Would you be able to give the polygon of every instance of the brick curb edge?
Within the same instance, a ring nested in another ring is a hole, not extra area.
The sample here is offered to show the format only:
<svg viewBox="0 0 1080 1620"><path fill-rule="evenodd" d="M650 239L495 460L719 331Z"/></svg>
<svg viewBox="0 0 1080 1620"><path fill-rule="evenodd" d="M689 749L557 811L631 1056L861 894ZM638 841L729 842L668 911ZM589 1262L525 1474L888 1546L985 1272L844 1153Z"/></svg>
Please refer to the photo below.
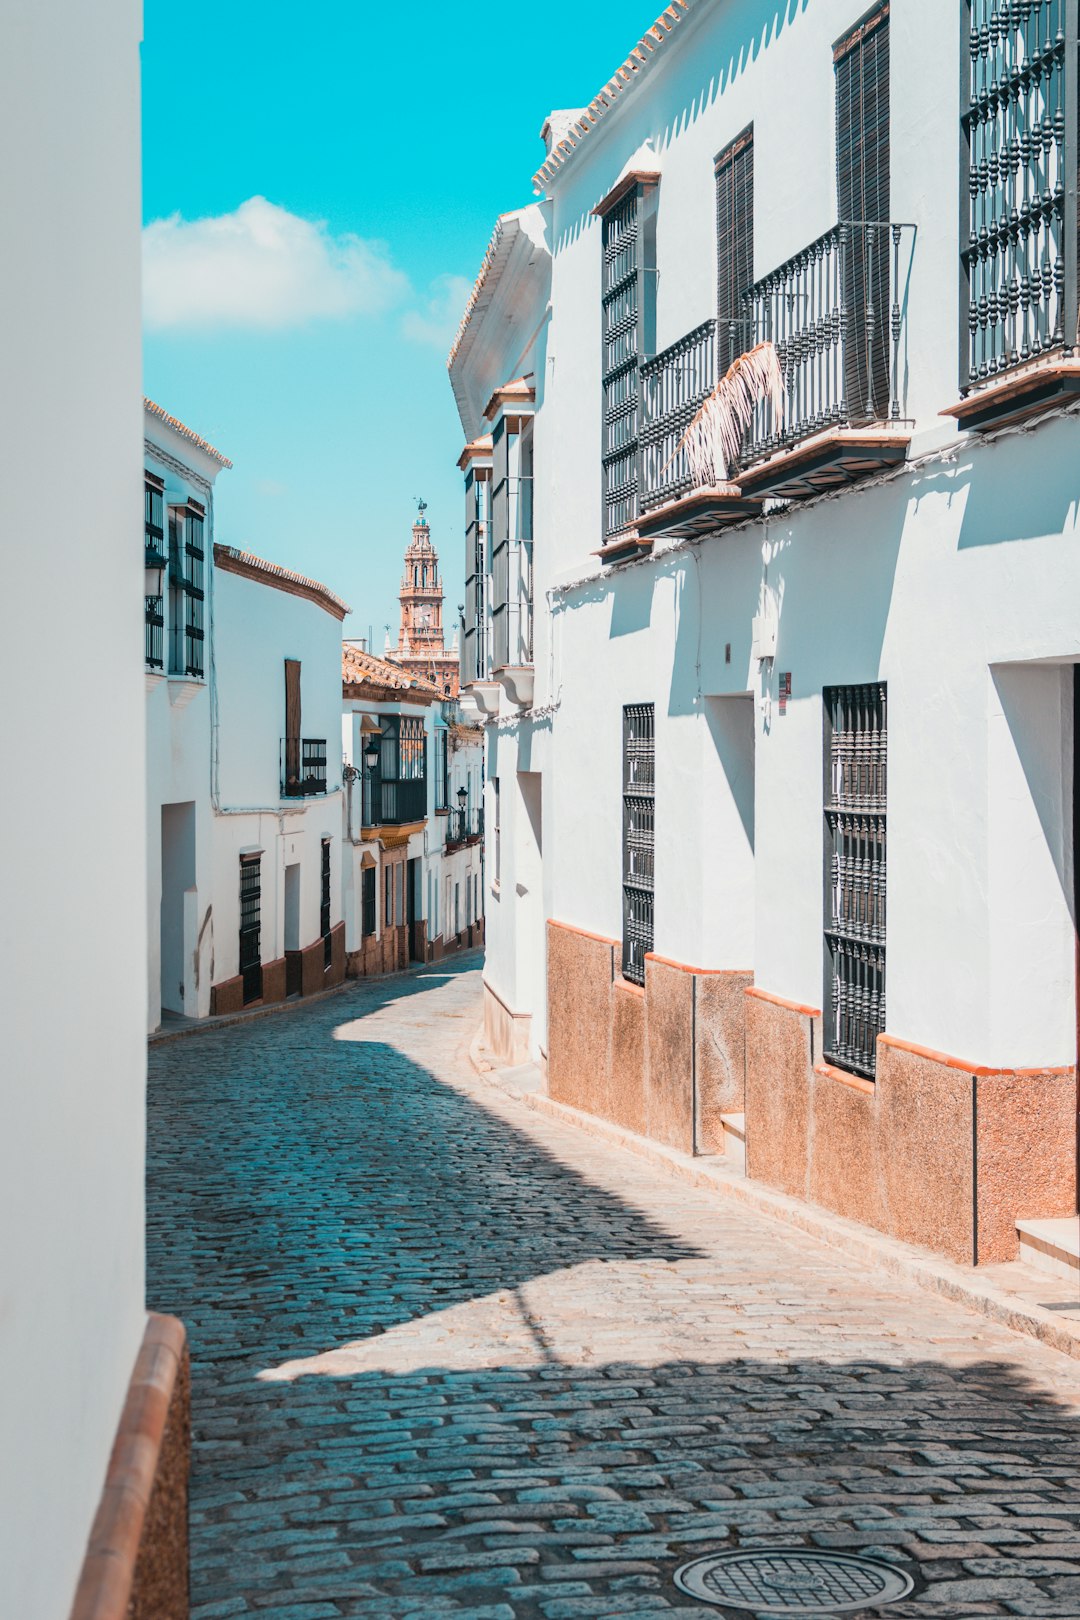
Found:
<svg viewBox="0 0 1080 1620"><path fill-rule="evenodd" d="M643 1137L620 1126L554 1100L540 1092L521 1089L510 1078L517 1070L496 1068L481 1057L482 1031L468 1047L469 1062L479 1079L532 1110L638 1155L673 1177L736 1202L785 1223L830 1246L840 1248L878 1270L912 1283L923 1290L946 1298L1013 1330L1080 1361L1080 1323L1070 1325L1038 1305L1027 1303L974 1273L840 1216L835 1216L758 1182L748 1181L712 1158L696 1158Z"/></svg>

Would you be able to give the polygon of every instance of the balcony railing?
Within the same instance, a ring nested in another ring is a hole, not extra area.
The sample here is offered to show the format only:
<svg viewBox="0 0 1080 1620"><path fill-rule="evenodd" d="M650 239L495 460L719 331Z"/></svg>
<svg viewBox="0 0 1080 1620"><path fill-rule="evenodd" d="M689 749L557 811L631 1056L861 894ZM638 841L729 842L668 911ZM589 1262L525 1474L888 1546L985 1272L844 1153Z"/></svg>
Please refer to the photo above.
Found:
<svg viewBox="0 0 1080 1620"><path fill-rule="evenodd" d="M742 460L748 464L832 427L856 427L901 420L904 412L902 362L906 332L906 291L914 245L914 227L894 223L842 222L758 282L749 292L755 343L771 340L776 346L784 380L786 407L782 422L767 402L757 407Z"/></svg>
<svg viewBox="0 0 1080 1620"><path fill-rule="evenodd" d="M327 792L327 739L283 738L280 745L281 785L282 796L288 798L322 795Z"/></svg>
<svg viewBox="0 0 1080 1620"><path fill-rule="evenodd" d="M643 418L641 440L642 467L640 504L645 512L689 492L691 479L685 451L677 450L680 438L716 382L716 321L708 320L641 366Z"/></svg>
<svg viewBox="0 0 1080 1620"><path fill-rule="evenodd" d="M480 840L483 835L483 809L452 809L449 813L446 830L445 843L446 848L456 847Z"/></svg>
<svg viewBox="0 0 1080 1620"><path fill-rule="evenodd" d="M363 790L363 825L367 827L404 825L425 820L427 815L427 786L426 775L417 778L387 781L365 774Z"/></svg>
<svg viewBox="0 0 1080 1620"><path fill-rule="evenodd" d="M531 539L510 538L494 548L492 560L492 660L494 668L530 666L533 660L533 544Z"/></svg>

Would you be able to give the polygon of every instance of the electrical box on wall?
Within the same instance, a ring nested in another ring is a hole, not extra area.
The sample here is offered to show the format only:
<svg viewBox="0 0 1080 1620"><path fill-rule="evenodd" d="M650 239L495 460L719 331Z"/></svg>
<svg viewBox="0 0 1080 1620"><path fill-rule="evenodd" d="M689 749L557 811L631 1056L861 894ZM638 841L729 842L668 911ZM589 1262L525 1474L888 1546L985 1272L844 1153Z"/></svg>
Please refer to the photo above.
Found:
<svg viewBox="0 0 1080 1620"><path fill-rule="evenodd" d="M758 661L775 658L777 643L777 626L775 617L770 613L755 615L752 624L752 657Z"/></svg>

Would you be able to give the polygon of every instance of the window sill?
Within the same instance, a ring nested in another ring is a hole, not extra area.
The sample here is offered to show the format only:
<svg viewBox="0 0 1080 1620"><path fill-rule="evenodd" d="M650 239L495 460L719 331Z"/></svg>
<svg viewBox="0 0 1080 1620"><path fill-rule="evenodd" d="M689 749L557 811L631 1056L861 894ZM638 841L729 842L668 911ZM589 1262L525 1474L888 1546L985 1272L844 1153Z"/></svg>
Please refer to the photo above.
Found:
<svg viewBox="0 0 1080 1620"><path fill-rule="evenodd" d="M187 706L198 692L206 690L205 680L199 678L169 674L168 679L169 702L173 708L182 709Z"/></svg>
<svg viewBox="0 0 1080 1620"><path fill-rule="evenodd" d="M1003 373L972 389L962 400L946 409L942 414L953 417L961 428L976 432L992 431L1056 407L1060 408L1074 401L1080 392L1080 359L1066 358L1060 352L1051 359L1043 358Z"/></svg>
<svg viewBox="0 0 1080 1620"><path fill-rule="evenodd" d="M814 1073L819 1076L833 1080L863 1094L874 1095L876 1088L873 1082L830 1064L823 1062L814 1066Z"/></svg>
<svg viewBox="0 0 1080 1620"><path fill-rule="evenodd" d="M615 989L623 991L644 999L645 995L645 986L640 986L627 979L621 974L616 974L613 982Z"/></svg>

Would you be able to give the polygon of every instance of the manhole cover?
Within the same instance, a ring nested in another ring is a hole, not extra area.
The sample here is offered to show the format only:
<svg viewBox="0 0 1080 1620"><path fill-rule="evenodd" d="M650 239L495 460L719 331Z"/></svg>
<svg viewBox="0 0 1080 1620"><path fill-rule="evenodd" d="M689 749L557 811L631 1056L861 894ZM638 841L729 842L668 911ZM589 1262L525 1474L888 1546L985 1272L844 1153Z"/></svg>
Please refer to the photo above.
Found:
<svg viewBox="0 0 1080 1620"><path fill-rule="evenodd" d="M688 1595L721 1606L749 1609L762 1616L817 1616L843 1614L896 1601L912 1591L914 1583L903 1571L876 1559L800 1548L733 1551L700 1559L681 1567L675 1574L675 1584Z"/></svg>

